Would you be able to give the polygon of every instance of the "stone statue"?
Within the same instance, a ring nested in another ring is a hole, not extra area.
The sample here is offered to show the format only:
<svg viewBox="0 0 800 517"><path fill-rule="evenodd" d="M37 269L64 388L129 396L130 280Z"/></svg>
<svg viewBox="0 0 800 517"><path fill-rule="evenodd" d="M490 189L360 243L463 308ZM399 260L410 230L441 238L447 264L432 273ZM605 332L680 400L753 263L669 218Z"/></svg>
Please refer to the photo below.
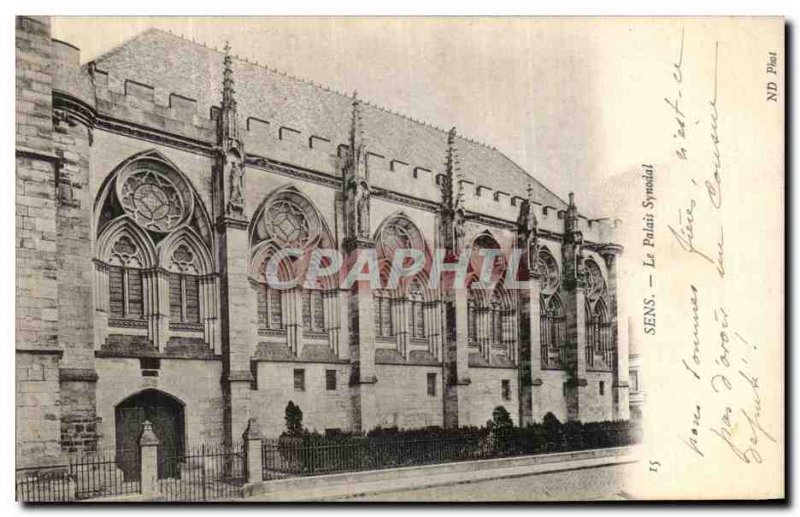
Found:
<svg viewBox="0 0 800 517"><path fill-rule="evenodd" d="M233 161L231 165L230 180L230 195L228 203L228 212L242 215L244 212L244 200L243 196L244 184L244 169L238 161Z"/></svg>
<svg viewBox="0 0 800 517"><path fill-rule="evenodd" d="M535 274L540 274L538 256L539 252L538 233L538 221L535 214L533 198L533 187L529 184L527 189L528 193L527 199L523 200L520 208L520 212L517 223L518 229L518 246L527 253L527 267L529 272Z"/></svg>
<svg viewBox="0 0 800 517"><path fill-rule="evenodd" d="M538 227L535 215L531 214L533 220L533 224L527 235L526 242L527 246L526 247L528 262L528 270L533 273L540 274L538 257L539 253L538 232Z"/></svg>
<svg viewBox="0 0 800 517"><path fill-rule="evenodd" d="M453 253L460 253L464 247L465 235L465 216L463 210L458 209L454 212L453 219Z"/></svg>
<svg viewBox="0 0 800 517"><path fill-rule="evenodd" d="M357 224L356 233L358 237L365 238L369 238L370 226L369 221L370 195L369 188L366 181L361 180L356 184L355 203L356 212L355 216Z"/></svg>

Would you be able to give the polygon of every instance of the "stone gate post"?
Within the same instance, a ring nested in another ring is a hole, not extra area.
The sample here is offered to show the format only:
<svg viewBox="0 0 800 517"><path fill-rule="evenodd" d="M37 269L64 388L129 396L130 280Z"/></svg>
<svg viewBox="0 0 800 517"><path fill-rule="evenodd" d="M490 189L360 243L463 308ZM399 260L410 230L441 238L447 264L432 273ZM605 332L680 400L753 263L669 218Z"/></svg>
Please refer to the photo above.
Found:
<svg viewBox="0 0 800 517"><path fill-rule="evenodd" d="M262 475L262 439L258 423L256 418L250 418L243 434L243 445L245 457L246 481L248 483L259 482L263 480Z"/></svg>
<svg viewBox="0 0 800 517"><path fill-rule="evenodd" d="M143 424L143 429L142 434L139 440L141 464L140 462L141 474L141 491L142 495L152 495L158 492L157 482L158 476L157 449L159 441L153 431L151 422L145 421Z"/></svg>

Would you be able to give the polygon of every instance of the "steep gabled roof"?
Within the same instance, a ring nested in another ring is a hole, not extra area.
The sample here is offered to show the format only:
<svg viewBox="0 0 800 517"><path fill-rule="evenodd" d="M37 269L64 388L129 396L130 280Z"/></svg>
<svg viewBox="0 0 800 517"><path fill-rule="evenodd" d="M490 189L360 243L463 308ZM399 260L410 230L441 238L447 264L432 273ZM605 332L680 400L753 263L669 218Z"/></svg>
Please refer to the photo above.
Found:
<svg viewBox="0 0 800 517"><path fill-rule="evenodd" d="M156 29L150 29L96 59L97 68L120 78L131 79L197 100L199 108L207 113L211 106L218 105L221 98L222 72L222 52ZM234 66L239 117L253 117L327 138L336 144L348 142L351 99L345 95L265 67L236 59ZM409 118L369 104L364 104L362 112L368 151L438 173L443 172L447 146L447 132ZM539 203L563 209L566 203L499 151L485 145L462 138L457 138L461 172L463 179L520 197L525 197L528 182L534 185L534 199Z"/></svg>

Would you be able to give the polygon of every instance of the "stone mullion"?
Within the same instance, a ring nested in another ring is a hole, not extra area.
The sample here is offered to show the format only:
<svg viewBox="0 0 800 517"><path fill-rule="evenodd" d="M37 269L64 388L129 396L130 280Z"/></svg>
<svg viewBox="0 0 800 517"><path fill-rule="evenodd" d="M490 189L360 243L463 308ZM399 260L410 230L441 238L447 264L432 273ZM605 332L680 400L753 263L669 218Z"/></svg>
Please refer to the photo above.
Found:
<svg viewBox="0 0 800 517"><path fill-rule="evenodd" d="M126 319L130 317L130 302L129 275L129 269L123 265L122 270L122 289L123 311L123 315ZM143 294L143 303L144 301L144 292ZM143 312L145 310L143 306Z"/></svg>
<svg viewBox="0 0 800 517"><path fill-rule="evenodd" d="M406 359L408 359L409 345L409 300L405 297L396 298L393 308L394 315L393 320L398 324L395 328L396 337L399 353Z"/></svg>
<svg viewBox="0 0 800 517"><path fill-rule="evenodd" d="M169 338L169 278L166 270L154 269L143 271L143 289L146 289L143 311L148 322L148 336L153 345L159 352L163 352Z"/></svg>
<svg viewBox="0 0 800 517"><path fill-rule="evenodd" d="M491 316L491 309L482 306L477 308L478 332L478 341L480 345L481 354L486 360L490 362L491 330L491 324L490 320Z"/></svg>
<svg viewBox="0 0 800 517"><path fill-rule="evenodd" d="M281 292L282 308L282 313L284 320L284 326L287 336L287 344L294 355L299 356L301 352L300 347L299 334L298 313L302 308L299 298L299 291L296 289L286 290Z"/></svg>
<svg viewBox="0 0 800 517"><path fill-rule="evenodd" d="M186 274L179 274L180 281L181 295L181 321L184 322L188 321L187 314L187 301L186 278Z"/></svg>

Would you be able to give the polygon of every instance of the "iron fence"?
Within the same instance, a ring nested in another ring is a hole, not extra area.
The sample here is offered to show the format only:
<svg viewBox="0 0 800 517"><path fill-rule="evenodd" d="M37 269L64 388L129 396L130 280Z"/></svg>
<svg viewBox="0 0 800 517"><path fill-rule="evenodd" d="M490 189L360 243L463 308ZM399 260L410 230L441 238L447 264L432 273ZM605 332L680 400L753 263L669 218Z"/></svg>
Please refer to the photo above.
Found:
<svg viewBox="0 0 800 517"><path fill-rule="evenodd" d="M378 436L340 436L335 438L312 434L297 436L283 436L277 439L263 439L262 444L262 475L265 480L346 472L508 457L513 456L628 445L640 441L640 430L627 422L606 422L590 424L576 422L554 426L536 424L522 428L518 427L458 431L463 435L433 436L405 436L401 433Z"/></svg>
<svg viewBox="0 0 800 517"><path fill-rule="evenodd" d="M42 503L78 501L93 498L141 493L141 484L138 474L139 468L138 451L119 451L112 454L97 452L70 454L68 464L52 466L18 469L16 479L16 494L17 500L29 503ZM135 476L124 474L133 471L137 472Z"/></svg>
<svg viewBox="0 0 800 517"><path fill-rule="evenodd" d="M299 476L307 476L340 472L367 470L471 460L495 457L498 451L495 434L458 437L408 438L355 436L333 440L302 437L282 437L278 439L265 439L262 443L262 457L263 479L268 480Z"/></svg>
<svg viewBox="0 0 800 517"><path fill-rule="evenodd" d="M158 452L159 472L158 489L167 501L206 501L241 497L241 488L246 481L244 446L241 442L232 445L204 446L188 448L184 451L172 449L159 448Z"/></svg>
<svg viewBox="0 0 800 517"><path fill-rule="evenodd" d="M141 482L139 472L139 449L117 451L113 453L93 453L89 455L71 455L70 460L70 474L75 481L76 499L80 500L92 498L136 494L141 493Z"/></svg>
<svg viewBox="0 0 800 517"><path fill-rule="evenodd" d="M68 471L68 464L46 468L18 469L16 473L16 497L17 501L32 503L67 502L75 500L75 484Z"/></svg>

